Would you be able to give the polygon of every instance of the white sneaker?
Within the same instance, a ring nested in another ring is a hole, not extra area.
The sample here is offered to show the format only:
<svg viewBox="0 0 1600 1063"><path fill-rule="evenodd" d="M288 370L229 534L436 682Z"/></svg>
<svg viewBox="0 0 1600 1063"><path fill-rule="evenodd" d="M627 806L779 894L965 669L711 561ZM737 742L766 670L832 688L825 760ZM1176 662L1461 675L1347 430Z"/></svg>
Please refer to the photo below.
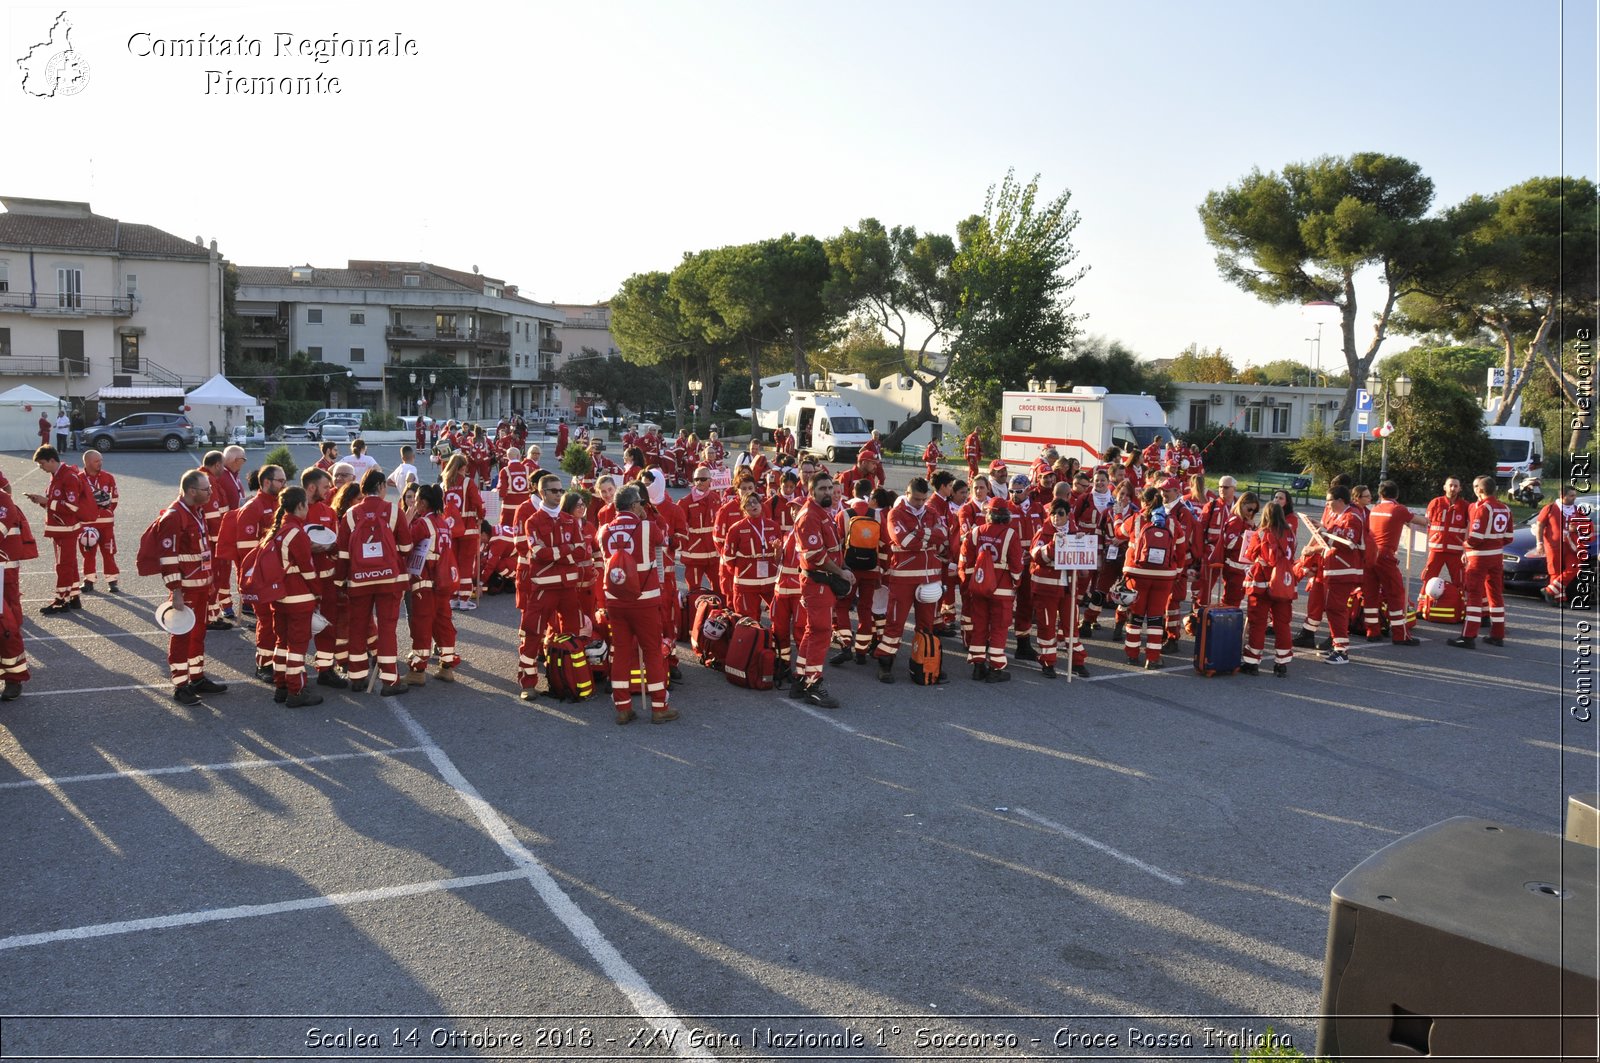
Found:
<svg viewBox="0 0 1600 1063"><path fill-rule="evenodd" d="M469 599L463 599L459 608L464 611L475 611L478 606L477 600Z"/></svg>

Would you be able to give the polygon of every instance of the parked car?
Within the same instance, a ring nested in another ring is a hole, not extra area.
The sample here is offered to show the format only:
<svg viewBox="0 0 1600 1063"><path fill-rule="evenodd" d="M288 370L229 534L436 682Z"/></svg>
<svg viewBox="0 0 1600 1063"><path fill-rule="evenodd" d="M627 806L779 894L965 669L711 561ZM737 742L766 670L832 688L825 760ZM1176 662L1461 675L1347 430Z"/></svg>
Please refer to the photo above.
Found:
<svg viewBox="0 0 1600 1063"><path fill-rule="evenodd" d="M1503 549L1503 578L1505 589L1509 592L1538 595L1548 581L1546 561L1542 553L1533 553L1538 545L1536 529L1537 513L1516 529L1512 542ZM1578 506L1586 506L1591 514L1600 513L1600 495L1590 495L1577 498Z"/></svg>
<svg viewBox="0 0 1600 1063"><path fill-rule="evenodd" d="M404 431L415 434L416 427L420 417L414 416L402 416L400 420ZM426 416L420 418L426 428L434 423L434 418Z"/></svg>
<svg viewBox="0 0 1600 1063"><path fill-rule="evenodd" d="M184 414L170 413L139 413L124 417L110 424L91 427L84 432L91 448L103 451L141 447L162 447L171 453L196 446L197 432L192 422Z"/></svg>
<svg viewBox="0 0 1600 1063"><path fill-rule="evenodd" d="M360 434L361 426L361 418L341 415L334 415L323 420L318 430L318 436L322 442L346 442Z"/></svg>

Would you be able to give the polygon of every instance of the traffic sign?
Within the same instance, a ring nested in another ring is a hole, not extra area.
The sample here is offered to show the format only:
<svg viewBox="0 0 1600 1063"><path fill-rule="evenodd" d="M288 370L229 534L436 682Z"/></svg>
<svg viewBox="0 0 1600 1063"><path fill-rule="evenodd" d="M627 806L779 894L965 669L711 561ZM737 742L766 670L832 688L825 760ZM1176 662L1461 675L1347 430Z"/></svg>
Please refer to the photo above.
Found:
<svg viewBox="0 0 1600 1063"><path fill-rule="evenodd" d="M1362 388L1358 388L1356 394L1356 410L1359 412L1369 411L1373 409L1373 402L1371 394L1367 389Z"/></svg>
<svg viewBox="0 0 1600 1063"><path fill-rule="evenodd" d="M1368 426L1370 422L1370 411L1364 409L1357 412L1357 424L1362 427Z"/></svg>

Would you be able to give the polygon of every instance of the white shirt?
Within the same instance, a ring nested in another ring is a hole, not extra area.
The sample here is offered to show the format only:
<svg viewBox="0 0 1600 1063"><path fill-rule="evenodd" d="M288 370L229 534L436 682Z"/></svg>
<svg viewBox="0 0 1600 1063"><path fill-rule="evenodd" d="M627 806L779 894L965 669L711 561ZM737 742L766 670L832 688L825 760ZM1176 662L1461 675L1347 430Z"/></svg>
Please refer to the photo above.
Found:
<svg viewBox="0 0 1600 1063"><path fill-rule="evenodd" d="M388 482L400 490L404 489L409 479L420 480L417 468L411 464L402 462L394 470L388 478Z"/></svg>
<svg viewBox="0 0 1600 1063"><path fill-rule="evenodd" d="M360 455L350 455L340 460L351 466L355 471L355 477L357 484L363 479L367 471L378 466L377 460L364 453Z"/></svg>

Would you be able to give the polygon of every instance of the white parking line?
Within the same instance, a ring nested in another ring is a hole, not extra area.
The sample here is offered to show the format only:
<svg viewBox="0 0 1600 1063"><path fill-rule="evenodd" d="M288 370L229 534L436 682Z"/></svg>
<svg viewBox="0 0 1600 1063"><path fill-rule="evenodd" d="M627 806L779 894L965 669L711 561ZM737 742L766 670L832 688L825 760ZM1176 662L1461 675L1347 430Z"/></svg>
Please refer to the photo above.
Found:
<svg viewBox="0 0 1600 1063"><path fill-rule="evenodd" d="M832 717L810 706L796 706L804 713L829 724L849 734L858 734L855 729Z"/></svg>
<svg viewBox="0 0 1600 1063"><path fill-rule="evenodd" d="M206 771L214 772L272 767L307 765L351 759L397 756L425 751L422 746L323 755L301 758L258 759L195 765L185 765L146 769L139 769L55 777L45 777L0 783L0 790L50 786L86 782L177 774Z"/></svg>
<svg viewBox="0 0 1600 1063"><path fill-rule="evenodd" d="M405 709L395 704L389 708L425 752L446 783L455 790L493 840L521 870L552 914L566 927L634 1007L637 1013L665 1036L680 1058L708 1060L716 1058L702 1048L690 1045L689 1030L639 972L628 963L594 923L559 886L544 865L518 840L505 820L484 799L425 730Z"/></svg>
<svg viewBox="0 0 1600 1063"><path fill-rule="evenodd" d="M1186 883L1181 877L1172 874L1118 850L1106 844L1024 808L1013 806L1011 810L1021 816L1099 851L1173 885L1182 886Z"/></svg>
<svg viewBox="0 0 1600 1063"><path fill-rule="evenodd" d="M26 638L27 642L83 640L98 638L117 638L157 636L170 637L169 633L161 629L151 629L146 631L128 631L97 633L89 633L70 635L32 635Z"/></svg>
<svg viewBox="0 0 1600 1063"><path fill-rule="evenodd" d="M170 690L172 686L171 682L155 684L138 684L89 688L78 688L59 690L46 690L28 691L25 687L24 696L30 698L132 690Z"/></svg>
<svg viewBox="0 0 1600 1063"><path fill-rule="evenodd" d="M429 881L265 904L238 906L84 926L40 933L16 935L0 939L0 951L69 940L77 940L215 922L267 916L288 912L369 903L524 878L525 871L512 870L487 874Z"/></svg>

